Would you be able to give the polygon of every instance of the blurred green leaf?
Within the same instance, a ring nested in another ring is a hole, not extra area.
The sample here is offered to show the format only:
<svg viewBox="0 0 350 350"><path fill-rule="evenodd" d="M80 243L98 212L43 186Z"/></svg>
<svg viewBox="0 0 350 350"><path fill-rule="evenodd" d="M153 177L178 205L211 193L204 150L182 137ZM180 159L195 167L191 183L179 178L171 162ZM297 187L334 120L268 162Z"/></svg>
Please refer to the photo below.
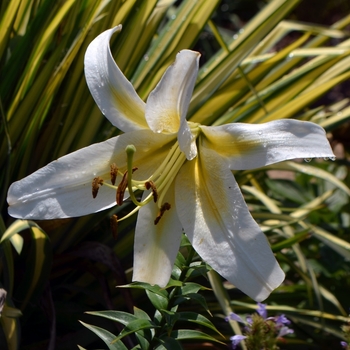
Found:
<svg viewBox="0 0 350 350"><path fill-rule="evenodd" d="M192 340L196 339L203 340L212 341L217 343L224 344L224 343L211 336L200 331L192 330L178 330L171 332L171 336L178 340Z"/></svg>
<svg viewBox="0 0 350 350"><path fill-rule="evenodd" d="M116 341L116 337L111 333L108 331L102 328L85 323L81 321L80 322L81 324L96 334L100 339L104 341L104 342L107 346L109 350L127 350L127 348L120 340Z"/></svg>
<svg viewBox="0 0 350 350"><path fill-rule="evenodd" d="M176 314L179 315L179 320L191 322L208 328L214 331L220 335L224 338L224 337L217 329L210 320L209 321L206 317L194 312L180 312Z"/></svg>

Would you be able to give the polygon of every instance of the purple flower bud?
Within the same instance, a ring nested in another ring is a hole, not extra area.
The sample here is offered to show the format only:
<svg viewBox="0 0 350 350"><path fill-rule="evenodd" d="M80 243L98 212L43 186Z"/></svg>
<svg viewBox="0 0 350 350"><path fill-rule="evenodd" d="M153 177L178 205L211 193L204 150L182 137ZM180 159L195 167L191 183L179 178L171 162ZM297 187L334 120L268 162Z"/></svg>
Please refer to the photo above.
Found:
<svg viewBox="0 0 350 350"><path fill-rule="evenodd" d="M258 307L257 311L262 318L265 319L267 318L267 315L266 304L258 303Z"/></svg>
<svg viewBox="0 0 350 350"><path fill-rule="evenodd" d="M246 322L249 324L247 325L252 325L253 321L251 315L247 315L246 318Z"/></svg>
<svg viewBox="0 0 350 350"><path fill-rule="evenodd" d="M340 342L340 343L343 348L346 349L348 348L348 346L347 342L343 341Z"/></svg>
<svg viewBox="0 0 350 350"><path fill-rule="evenodd" d="M231 312L229 316L225 317L225 319L228 323L229 320L237 321L238 322L245 323L240 316L232 312Z"/></svg>
<svg viewBox="0 0 350 350"><path fill-rule="evenodd" d="M279 331L277 338L279 338L285 336L285 335L294 333L294 330L289 328L285 326L283 326Z"/></svg>
<svg viewBox="0 0 350 350"><path fill-rule="evenodd" d="M240 335L237 335L230 337L231 342L232 340L232 348L235 349L236 349L237 345L243 340L247 338L246 336Z"/></svg>
<svg viewBox="0 0 350 350"><path fill-rule="evenodd" d="M285 315L281 314L283 315L278 316L277 315L275 319L276 323L276 327L277 326L289 325L291 323L285 316Z"/></svg>

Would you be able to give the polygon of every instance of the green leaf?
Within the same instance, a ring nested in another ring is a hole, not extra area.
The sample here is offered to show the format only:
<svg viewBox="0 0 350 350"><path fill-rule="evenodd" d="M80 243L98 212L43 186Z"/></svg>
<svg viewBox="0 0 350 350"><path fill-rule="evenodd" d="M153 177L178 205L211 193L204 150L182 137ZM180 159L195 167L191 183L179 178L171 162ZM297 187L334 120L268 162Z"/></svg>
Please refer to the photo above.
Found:
<svg viewBox="0 0 350 350"><path fill-rule="evenodd" d="M182 347L180 342L173 338L168 336L161 336L158 340L162 343L154 348L157 350L183 350L183 347Z"/></svg>
<svg viewBox="0 0 350 350"><path fill-rule="evenodd" d="M178 313L179 317L179 320L191 322L205 327L209 328L219 334L224 338L225 338L209 319L202 315L195 312L180 312Z"/></svg>
<svg viewBox="0 0 350 350"><path fill-rule="evenodd" d="M95 311L85 312L88 314L98 316L117 322L121 323L126 326L127 325L132 322L139 319L139 317L126 312L121 311L107 310L105 311Z"/></svg>
<svg viewBox="0 0 350 350"><path fill-rule="evenodd" d="M155 308L159 310L165 310L168 308L168 304L169 302L168 298L160 294L155 293L147 289L146 288L146 293L149 299Z"/></svg>
<svg viewBox="0 0 350 350"><path fill-rule="evenodd" d="M179 294L184 296L190 293L196 293L201 290L209 290L209 288L203 286L197 283L191 282L187 282L180 288L180 292Z"/></svg>
<svg viewBox="0 0 350 350"><path fill-rule="evenodd" d="M136 332L135 335L136 336L141 347L141 349L147 350L149 349L149 345L153 337L154 330L150 329L143 329ZM140 319L151 320L147 313L140 309L136 307L134 307L134 314L137 319Z"/></svg>
<svg viewBox="0 0 350 350"><path fill-rule="evenodd" d="M141 330L157 328L160 326L157 326L152 322L148 320L142 319L136 319L136 320L129 322L127 326L125 326L118 336L115 341L117 341L128 335L133 334Z"/></svg>
<svg viewBox="0 0 350 350"><path fill-rule="evenodd" d="M192 330L177 330L172 332L171 331L171 336L176 339L179 340L192 340L194 339L203 340L216 342L222 344L226 344L222 342L213 337L206 334L200 331Z"/></svg>
<svg viewBox="0 0 350 350"><path fill-rule="evenodd" d="M294 236L290 238L282 240L281 242L276 243L271 246L272 251L275 252L281 251L282 249L289 248L295 244L300 242L310 237L310 231L307 229L300 232L294 234Z"/></svg>
<svg viewBox="0 0 350 350"><path fill-rule="evenodd" d="M205 277L208 271L210 271L211 268L204 262L196 262L191 264L186 273L186 279L193 279L199 276L203 276Z"/></svg>
<svg viewBox="0 0 350 350"><path fill-rule="evenodd" d="M306 191L303 187L293 181L287 180L273 180L266 179L266 182L270 189L280 196L287 199L299 204L303 204L308 201L313 200L311 194Z"/></svg>
<svg viewBox="0 0 350 350"><path fill-rule="evenodd" d="M169 329L172 329L177 321L178 321L180 317L179 313L172 311L165 310L161 310L161 312Z"/></svg>
<svg viewBox="0 0 350 350"><path fill-rule="evenodd" d="M202 295L195 293L188 293L185 295L181 295L178 297L174 298L174 300L173 304L176 305L183 303L187 301L195 301L198 303L210 314L210 311L207 305L206 300Z"/></svg>
<svg viewBox="0 0 350 350"><path fill-rule="evenodd" d="M81 321L79 321L82 325L89 329L97 335L100 339L104 341L107 346L109 350L127 350L127 347L120 340L116 341L117 337L108 331L102 328L85 323Z"/></svg>
<svg viewBox="0 0 350 350"><path fill-rule="evenodd" d="M138 319L142 319L151 320L148 314L141 309L138 308L134 306L134 316Z"/></svg>
<svg viewBox="0 0 350 350"><path fill-rule="evenodd" d="M331 182L333 184L338 188L342 190L350 197L350 189L342 182L331 173L315 166L303 163L298 163L290 161L285 162L269 166L268 165L265 169L271 168L269 169L288 170L297 171L306 174Z"/></svg>
<svg viewBox="0 0 350 350"><path fill-rule="evenodd" d="M222 51L216 55L203 67L199 73L199 81L195 88L190 108L190 114L191 109L204 103L222 84L238 66L242 60L248 56L249 54L258 44L298 2L298 1L290 0L292 1L272 1L251 21L248 24L240 35L230 43L228 52ZM200 118L196 118L193 122L203 122Z"/></svg>
<svg viewBox="0 0 350 350"><path fill-rule="evenodd" d="M333 234L332 234L321 228L316 226L310 226L313 231L313 236L314 236L321 241L334 250L346 259L346 261L350 261L350 243L340 238Z"/></svg>
<svg viewBox="0 0 350 350"><path fill-rule="evenodd" d="M50 241L47 235L35 222L27 220L16 220L5 232L2 237L0 243L3 244L7 240L18 239L18 232L29 229L31 233L31 239L30 250L28 260L31 263L27 265L24 277L20 282L17 289L16 298L17 299L22 301L21 309L24 310L31 299L38 297L42 291L44 287L51 270L52 256L52 249ZM16 246L21 252L20 246Z"/></svg>

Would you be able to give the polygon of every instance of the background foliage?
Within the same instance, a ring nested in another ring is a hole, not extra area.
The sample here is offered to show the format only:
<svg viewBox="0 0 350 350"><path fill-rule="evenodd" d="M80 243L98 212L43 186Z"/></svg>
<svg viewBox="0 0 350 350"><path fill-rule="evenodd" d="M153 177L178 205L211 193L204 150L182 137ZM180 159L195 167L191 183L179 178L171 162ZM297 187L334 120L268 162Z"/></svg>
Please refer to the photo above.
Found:
<svg viewBox="0 0 350 350"><path fill-rule="evenodd" d="M167 0L65 0L12 0L0 2L0 109L1 113L0 192L1 217L0 226L1 287L8 292L1 318L1 348L18 349L64 349L81 347L92 348L105 346L95 334L78 322L96 325L116 335L122 330L121 324L83 313L87 311L115 310L133 313L135 306L156 317L157 304L141 289L114 288L128 283L131 277L134 217L120 223L118 237L114 238L109 227L109 216L130 210L130 203L87 217L46 222L15 221L7 215L6 192L11 182L18 180L58 157L95 142L99 142L119 133L104 118L91 97L83 76L83 57L88 44L102 31L121 23L124 30L112 38L112 51L118 65L144 100L180 49L193 48L202 52L201 67L187 119L209 125L236 122L259 123L282 118L295 118L316 122L325 128L338 157L337 161L323 160L287 162L253 171L235 173L253 215L266 234L281 265L287 273L286 283L268 298L269 312L284 313L293 321L295 336L284 343L282 348L315 349L340 348L341 326L347 319L350 286L349 269L350 250L349 213L349 98L349 5L347 1L321 1L275 0L271 1ZM190 276L186 283L193 281L203 286L193 293L202 297L207 303L199 303L192 294L181 306L180 312L199 312L205 315L226 338L197 324L193 327L228 345L230 335L237 331L237 324L224 322L224 317L233 309L238 313L249 313L255 306L252 301L212 272L207 275L205 268ZM227 347L212 342L182 338L181 343L184 348ZM184 242L184 259L190 259L182 268L199 261ZM137 343L136 337L124 337L128 349Z"/></svg>

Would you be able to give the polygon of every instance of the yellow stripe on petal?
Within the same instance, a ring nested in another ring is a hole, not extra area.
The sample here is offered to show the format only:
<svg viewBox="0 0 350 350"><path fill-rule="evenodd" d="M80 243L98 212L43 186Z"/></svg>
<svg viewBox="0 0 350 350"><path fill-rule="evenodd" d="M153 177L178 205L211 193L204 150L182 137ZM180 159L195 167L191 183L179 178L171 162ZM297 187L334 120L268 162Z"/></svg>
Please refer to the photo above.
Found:
<svg viewBox="0 0 350 350"><path fill-rule="evenodd" d="M268 297L271 292L281 284L284 278L284 274L276 261L266 238L250 214L239 188L230 170L228 169L226 159L211 150L207 150L202 147L197 158L185 164L178 175L176 182L176 205L179 218L187 235L198 254L216 271L242 291L257 301L261 301Z"/></svg>
<svg viewBox="0 0 350 350"><path fill-rule="evenodd" d="M286 160L298 158L324 158L333 159L334 155L327 139L326 134L323 128L314 123L295 120L280 120L262 124L251 124L235 123L218 126L209 127L201 126L202 132L201 141L201 145L216 152L227 159L229 166L231 170L245 170L257 168Z"/></svg>
<svg viewBox="0 0 350 350"><path fill-rule="evenodd" d="M185 121L188 108L191 99L194 86L197 77L200 53L188 50L182 50L177 54L175 62L169 67L156 87L150 94L147 101L146 112L146 118L150 129L157 133L174 133L178 132L181 123Z"/></svg>

